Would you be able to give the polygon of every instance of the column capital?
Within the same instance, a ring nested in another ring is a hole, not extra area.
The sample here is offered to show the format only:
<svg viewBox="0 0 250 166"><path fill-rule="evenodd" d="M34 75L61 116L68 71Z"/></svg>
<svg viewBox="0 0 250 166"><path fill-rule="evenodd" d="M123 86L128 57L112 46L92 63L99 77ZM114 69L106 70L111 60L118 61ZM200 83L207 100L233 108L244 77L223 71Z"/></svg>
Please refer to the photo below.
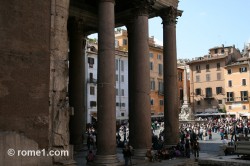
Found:
<svg viewBox="0 0 250 166"><path fill-rule="evenodd" d="M150 10L152 10L152 8L156 0L133 0L131 4L133 8L133 14L134 12L135 16L139 16L144 15L148 16Z"/></svg>
<svg viewBox="0 0 250 166"><path fill-rule="evenodd" d="M172 6L171 6L169 7L168 7L160 11L159 14L162 19L162 23L167 25L176 24L177 22L178 16L181 16L183 11L181 11L177 9Z"/></svg>

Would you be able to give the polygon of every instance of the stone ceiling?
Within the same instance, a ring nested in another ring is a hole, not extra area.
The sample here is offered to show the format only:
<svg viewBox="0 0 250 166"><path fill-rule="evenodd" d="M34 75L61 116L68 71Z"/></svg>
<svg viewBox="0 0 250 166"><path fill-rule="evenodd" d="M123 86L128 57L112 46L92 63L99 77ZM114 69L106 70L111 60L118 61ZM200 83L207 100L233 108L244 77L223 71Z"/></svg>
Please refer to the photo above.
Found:
<svg viewBox="0 0 250 166"><path fill-rule="evenodd" d="M97 27L98 3L99 0L70 0L70 5L69 16L74 16L78 18L83 19L87 27L88 34L93 33L97 31ZM115 21L116 27L124 25L124 21L131 16L131 11L135 5L133 6L132 7L131 2L135 2L135 0L116 0L115 3ZM149 14L149 18L152 18L157 16L157 11L159 11L169 6L173 6L175 8L179 7L178 6L178 0L155 0L155 2ZM150 1L148 0L138 0L141 1Z"/></svg>

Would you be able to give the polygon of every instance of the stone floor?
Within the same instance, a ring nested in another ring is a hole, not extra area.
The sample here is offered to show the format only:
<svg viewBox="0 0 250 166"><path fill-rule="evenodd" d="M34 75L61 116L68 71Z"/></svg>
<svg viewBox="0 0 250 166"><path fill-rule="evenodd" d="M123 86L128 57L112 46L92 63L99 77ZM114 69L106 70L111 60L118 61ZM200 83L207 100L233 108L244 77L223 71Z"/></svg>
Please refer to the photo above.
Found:
<svg viewBox="0 0 250 166"><path fill-rule="evenodd" d="M193 155L191 155L191 158L176 158L169 160L163 160L160 162L149 162L144 160L132 159L132 163L133 165L144 166L196 166L201 165L206 166L210 165L217 166L250 166L250 160L246 160L240 159L237 155L233 155L225 156L223 152L222 154L220 148L223 144L221 140L220 141L220 137L217 133L213 133L213 139L208 141L200 140L200 145L201 149L200 156L198 160L198 162L196 162ZM74 158L77 163L77 165L81 166L85 166L86 164L86 160L85 158L87 154L87 150L86 148L81 151L77 153L74 154ZM124 163L124 160L122 154L122 149L118 148L117 149L117 153L118 159L122 162L120 163Z"/></svg>

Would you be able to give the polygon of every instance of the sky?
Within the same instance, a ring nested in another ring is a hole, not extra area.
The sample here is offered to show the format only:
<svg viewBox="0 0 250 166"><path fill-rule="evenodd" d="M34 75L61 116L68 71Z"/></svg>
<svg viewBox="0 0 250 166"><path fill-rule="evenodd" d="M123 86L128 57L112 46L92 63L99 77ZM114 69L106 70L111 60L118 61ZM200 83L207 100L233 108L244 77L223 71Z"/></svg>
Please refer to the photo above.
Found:
<svg viewBox="0 0 250 166"><path fill-rule="evenodd" d="M209 49L224 44L224 46L230 46L234 45L241 50L244 48L244 43L250 43L250 0L180 0L178 8L179 10L183 10L182 16L178 18L178 21L176 25L177 45L177 58L185 59L186 58L190 59L201 56L207 55ZM162 40L162 27L160 18L149 19L149 36L154 36L154 38L160 42L164 41Z"/></svg>
<svg viewBox="0 0 250 166"><path fill-rule="evenodd" d="M178 21L176 25L177 49L177 59L191 59L197 57L203 56L208 54L208 49L224 44L224 46L230 46L234 45L241 50L243 49L245 43L250 43L250 0L180 0L179 4L178 9L183 11L182 17L178 17ZM149 19L149 36L154 36L155 40L160 44L163 40L161 18L160 17Z"/></svg>

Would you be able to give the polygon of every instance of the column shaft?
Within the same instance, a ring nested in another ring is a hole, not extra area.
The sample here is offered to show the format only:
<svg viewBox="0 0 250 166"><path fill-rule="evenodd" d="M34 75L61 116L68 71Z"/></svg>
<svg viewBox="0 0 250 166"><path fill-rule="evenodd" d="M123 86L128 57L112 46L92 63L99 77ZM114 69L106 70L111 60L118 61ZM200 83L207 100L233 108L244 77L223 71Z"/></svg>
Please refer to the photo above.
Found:
<svg viewBox="0 0 250 166"><path fill-rule="evenodd" d="M70 22L69 33L70 44L69 45L70 50L69 61L69 100L70 106L74 108L74 114L70 119L70 140L71 144L75 145L75 149L81 148L82 144L82 135L84 131L84 127L86 122L85 120L84 99L85 90L84 86L85 82L85 60L84 56L83 49L85 45L85 41L83 37L82 30L84 29L81 29L83 23L80 21L76 20L72 20L68 22Z"/></svg>
<svg viewBox="0 0 250 166"><path fill-rule="evenodd" d="M96 165L101 164L105 165L118 162L116 155L116 113L115 106L116 100L115 95L115 63L114 26L114 3L110 0L99 0L98 21L98 74L97 97L97 152L95 163Z"/></svg>
<svg viewBox="0 0 250 166"><path fill-rule="evenodd" d="M129 133L130 131L129 138L131 144L135 150L135 155L141 157L145 156L146 150L150 148L152 143L151 124L150 98L150 81L149 58L148 31L148 15L138 15L128 26L128 33L129 57L128 55L129 63Z"/></svg>
<svg viewBox="0 0 250 166"><path fill-rule="evenodd" d="M179 120L178 97L177 74L177 65L176 42L176 20L175 22L176 17L175 10L177 9L169 8L168 9L166 13L164 13L163 20L163 54L164 76L164 124L165 130L164 134L165 138L165 144L168 145L175 145L178 143L179 137Z"/></svg>

